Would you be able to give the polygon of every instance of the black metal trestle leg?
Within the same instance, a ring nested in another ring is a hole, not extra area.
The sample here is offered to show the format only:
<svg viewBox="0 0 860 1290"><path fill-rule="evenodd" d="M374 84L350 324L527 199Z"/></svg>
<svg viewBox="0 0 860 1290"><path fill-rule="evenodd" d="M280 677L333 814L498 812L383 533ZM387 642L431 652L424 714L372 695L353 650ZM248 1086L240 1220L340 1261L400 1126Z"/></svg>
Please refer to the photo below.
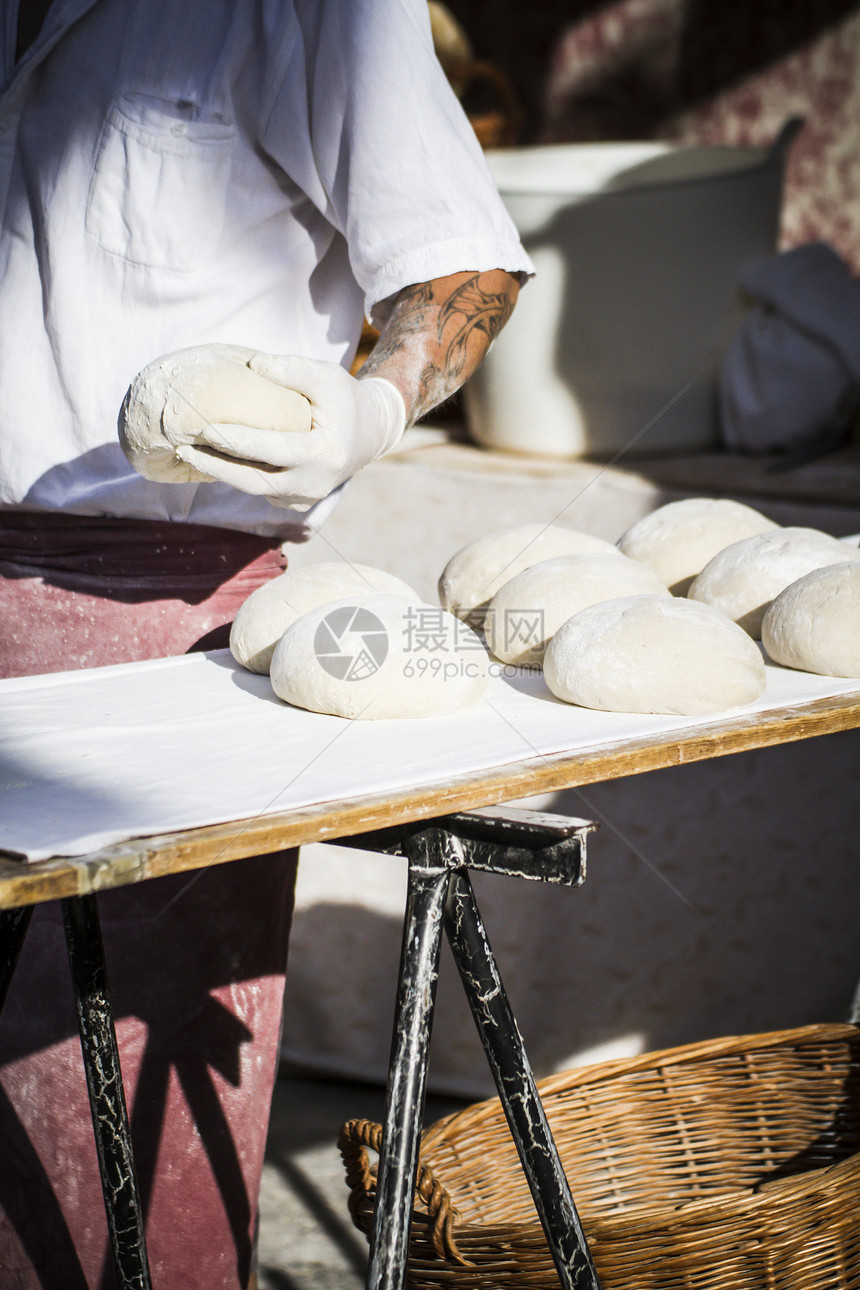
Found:
<svg viewBox="0 0 860 1290"><path fill-rule="evenodd" d="M446 930L467 997L533 1197L564 1290L599 1290L599 1282L559 1156L538 1093L522 1040L502 983L466 870L460 868L451 875L445 919Z"/></svg>
<svg viewBox="0 0 860 1290"><path fill-rule="evenodd" d="M32 906L25 906L0 912L0 1011L2 1011L28 928L32 914Z"/></svg>
<svg viewBox="0 0 860 1290"><path fill-rule="evenodd" d="M341 845L405 856L409 861L409 886L366 1288L370 1290L401 1290L405 1284L429 1046L443 924L446 931L559 1276L563 1290L600 1290L600 1284L515 1022L472 891L467 868L574 887L585 877L585 837L594 824L500 807L491 812L464 812L421 824L402 826L339 840Z"/></svg>
<svg viewBox="0 0 860 1290"><path fill-rule="evenodd" d="M95 896L64 898L61 905L79 1023L80 1035L110 1238L119 1290L152 1290L146 1249L143 1218L136 1181L125 1099Z"/></svg>
<svg viewBox="0 0 860 1290"><path fill-rule="evenodd" d="M383 1128L367 1283L374 1290L399 1290L405 1279L412 1206L418 1163L418 1150L425 1096L427 1062L438 973L444 909L450 871L438 863L434 865L417 859L410 861L408 893Z"/></svg>

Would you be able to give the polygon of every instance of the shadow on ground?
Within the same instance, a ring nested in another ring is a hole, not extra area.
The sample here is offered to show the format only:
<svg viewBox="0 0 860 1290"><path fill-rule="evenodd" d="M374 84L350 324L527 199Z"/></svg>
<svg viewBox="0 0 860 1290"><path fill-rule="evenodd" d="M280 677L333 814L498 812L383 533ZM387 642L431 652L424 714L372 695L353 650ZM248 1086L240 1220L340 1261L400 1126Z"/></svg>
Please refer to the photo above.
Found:
<svg viewBox="0 0 860 1290"><path fill-rule="evenodd" d="M278 1079L274 1094L261 1193L259 1255L259 1290L360 1290L364 1286L367 1250L365 1238L353 1226L347 1210L347 1190L336 1142L341 1123L356 1117L381 1120L385 1091L376 1085L307 1078L285 1070ZM426 1121L431 1122L463 1106L463 1102L432 1096L427 1102Z"/></svg>

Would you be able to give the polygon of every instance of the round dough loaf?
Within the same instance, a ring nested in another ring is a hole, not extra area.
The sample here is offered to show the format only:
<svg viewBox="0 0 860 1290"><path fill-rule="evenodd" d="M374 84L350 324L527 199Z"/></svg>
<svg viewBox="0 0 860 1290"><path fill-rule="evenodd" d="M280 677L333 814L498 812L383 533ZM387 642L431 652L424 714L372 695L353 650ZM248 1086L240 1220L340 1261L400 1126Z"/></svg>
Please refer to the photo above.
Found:
<svg viewBox="0 0 860 1290"><path fill-rule="evenodd" d="M749 506L729 499L689 498L664 505L641 519L620 538L617 545L621 552L650 566L675 595L685 596L693 580L716 554L735 542L778 527L775 523Z"/></svg>
<svg viewBox="0 0 860 1290"><path fill-rule="evenodd" d="M549 640L569 617L591 604L628 595L670 595L668 590L654 571L644 564L615 553L601 552L559 557L536 564L516 575L502 586L490 602L484 626L487 642L494 655L505 662L522 666L540 665Z"/></svg>
<svg viewBox="0 0 860 1290"><path fill-rule="evenodd" d="M710 607L674 597L641 596L620 598L592 605L569 619L552 639L545 655L544 678L553 694L568 702L599 710L689 716L705 715L756 701L765 690L765 667L759 648L737 625Z"/></svg>
<svg viewBox="0 0 860 1290"><path fill-rule="evenodd" d="M293 433L311 430L311 406L305 397L257 374L247 364L259 351L230 344L209 344L180 350L153 361L136 376L126 394L119 414L118 431L121 447L132 466L147 479L173 483L206 482L212 478L176 457L175 448L184 444L202 444L198 434L205 425L236 424ZM253 463L246 465L249 472L260 469Z"/></svg>
<svg viewBox="0 0 860 1290"><path fill-rule="evenodd" d="M591 552L616 552L616 548L607 541L561 525L529 524L490 533L468 544L454 555L445 566L438 584L439 601L449 611L476 628L481 628L491 597L513 576L536 563L559 556Z"/></svg>
<svg viewBox="0 0 860 1290"><path fill-rule="evenodd" d="M275 649L271 665L271 684L279 698L304 709L355 719L415 718L449 714L477 703L487 684L489 659L481 641L468 627L439 607L388 595L362 595L333 602L303 615L286 630Z"/></svg>
<svg viewBox="0 0 860 1290"><path fill-rule="evenodd" d="M749 538L731 545L712 559L693 582L688 593L689 598L713 606L737 622L754 638L760 638L763 615L771 601L791 583L816 569L844 562L853 558L860 560L860 549L853 555L845 543L823 532L805 528L783 528Z"/></svg>
<svg viewBox="0 0 860 1290"><path fill-rule="evenodd" d="M276 644L285 631L298 617L326 603L351 595L358 597L374 592L397 595L420 603L420 597L409 586L393 575L366 565L335 561L287 571L254 591L241 606L233 622L230 635L230 649L236 661L251 671L267 675Z"/></svg>
<svg viewBox="0 0 860 1290"><path fill-rule="evenodd" d="M788 667L828 676L860 677L860 561L850 560L845 563L815 570L791 584L775 598L765 613L762 628L762 644L773 661Z"/></svg>

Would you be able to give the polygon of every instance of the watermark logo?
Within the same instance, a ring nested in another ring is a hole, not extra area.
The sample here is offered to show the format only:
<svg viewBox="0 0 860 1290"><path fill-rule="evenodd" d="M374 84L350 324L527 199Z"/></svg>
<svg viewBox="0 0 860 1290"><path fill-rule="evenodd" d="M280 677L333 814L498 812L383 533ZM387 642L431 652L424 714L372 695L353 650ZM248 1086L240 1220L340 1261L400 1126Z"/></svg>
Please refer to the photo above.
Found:
<svg viewBox="0 0 860 1290"><path fill-rule="evenodd" d="M383 664L389 652L388 634L381 620L367 609L357 606L342 606L328 613L318 625L314 638L314 650L317 660L326 672L340 680L357 681L372 677Z"/></svg>
<svg viewBox="0 0 860 1290"><path fill-rule="evenodd" d="M483 650L482 641L461 620L454 618L440 607L417 605L404 613L403 644L403 654L441 652L457 652L465 650Z"/></svg>
<svg viewBox="0 0 860 1290"><path fill-rule="evenodd" d="M319 623L314 636L314 653L321 667L333 677L350 682L369 679L379 671L394 646L403 677L434 677L477 676L485 666L491 675L515 677L523 670L541 670L536 664L514 665L488 661L485 642L464 623L439 608L417 604L404 610L400 631L392 638L380 618L370 610L357 605L342 605L326 614ZM542 611L517 611L508 611L503 623L505 644L536 645L544 638Z"/></svg>
<svg viewBox="0 0 860 1290"><path fill-rule="evenodd" d="M509 608L499 613L490 608L485 621L485 631L489 625L494 631L495 645L506 653L513 651L521 653L529 649L539 648L546 643L547 637L544 621L544 613L542 609L534 610Z"/></svg>

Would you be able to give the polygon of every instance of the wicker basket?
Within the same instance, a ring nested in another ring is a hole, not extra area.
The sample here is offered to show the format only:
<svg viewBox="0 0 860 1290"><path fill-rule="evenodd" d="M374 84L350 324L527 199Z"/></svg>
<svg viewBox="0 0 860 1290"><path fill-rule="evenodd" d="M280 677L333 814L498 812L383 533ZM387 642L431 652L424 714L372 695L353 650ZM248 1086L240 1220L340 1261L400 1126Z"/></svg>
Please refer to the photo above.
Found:
<svg viewBox="0 0 860 1290"><path fill-rule="evenodd" d="M860 1027L822 1025L781 1032L717 1040L577 1069L540 1081L540 1092L605 1290L860 1290ZM408 1284L416 1290L453 1286L506 1290L558 1286L558 1279L498 1101L493 1099L437 1122L423 1135ZM353 1220L369 1232L376 1183L366 1148L378 1150L381 1128L366 1121L352 1121L340 1132Z"/></svg>

